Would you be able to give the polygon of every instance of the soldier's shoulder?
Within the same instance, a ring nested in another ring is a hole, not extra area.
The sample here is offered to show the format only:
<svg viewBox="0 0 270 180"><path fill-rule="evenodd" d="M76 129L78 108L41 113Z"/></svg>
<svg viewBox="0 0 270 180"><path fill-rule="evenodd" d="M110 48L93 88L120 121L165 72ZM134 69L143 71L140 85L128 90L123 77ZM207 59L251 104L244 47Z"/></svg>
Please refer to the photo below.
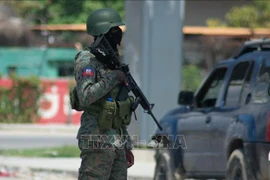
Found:
<svg viewBox="0 0 270 180"><path fill-rule="evenodd" d="M75 61L89 60L90 59L95 58L95 57L92 53L91 54L89 50L85 49L80 51L76 54L75 59Z"/></svg>
<svg viewBox="0 0 270 180"><path fill-rule="evenodd" d="M81 51L76 54L75 59L75 64L93 64L93 65L97 63L96 61L97 61L95 56L87 49L85 49Z"/></svg>

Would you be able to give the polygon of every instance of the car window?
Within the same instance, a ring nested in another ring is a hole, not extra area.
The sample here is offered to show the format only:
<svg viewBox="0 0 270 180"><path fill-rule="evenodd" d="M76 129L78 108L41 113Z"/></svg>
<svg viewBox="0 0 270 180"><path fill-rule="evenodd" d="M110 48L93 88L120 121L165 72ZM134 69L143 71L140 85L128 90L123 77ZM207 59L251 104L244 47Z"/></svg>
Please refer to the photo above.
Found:
<svg viewBox="0 0 270 180"><path fill-rule="evenodd" d="M249 103L251 98L250 85L252 75L254 67L254 61L250 61L250 64L249 69L246 76L241 92L241 100L240 98L239 103L243 104L244 105Z"/></svg>
<svg viewBox="0 0 270 180"><path fill-rule="evenodd" d="M245 80L245 79L248 75L249 65L251 63L247 62L242 62L240 63L234 67L229 83L226 90L224 105L227 106L235 106L239 105L239 102L241 95L243 84Z"/></svg>
<svg viewBox="0 0 270 180"><path fill-rule="evenodd" d="M266 59L262 62L259 73L258 74L256 79L256 83L254 91L254 95L253 102L256 103L265 103L269 100L269 96L267 92L269 83L270 83L270 59Z"/></svg>
<svg viewBox="0 0 270 180"><path fill-rule="evenodd" d="M218 98L219 93L221 88L224 81L224 78L227 68L222 67L224 68L219 68L214 71L209 77L206 81L206 82L202 88L199 92L196 98L197 103L197 107L200 108L210 107L214 107Z"/></svg>

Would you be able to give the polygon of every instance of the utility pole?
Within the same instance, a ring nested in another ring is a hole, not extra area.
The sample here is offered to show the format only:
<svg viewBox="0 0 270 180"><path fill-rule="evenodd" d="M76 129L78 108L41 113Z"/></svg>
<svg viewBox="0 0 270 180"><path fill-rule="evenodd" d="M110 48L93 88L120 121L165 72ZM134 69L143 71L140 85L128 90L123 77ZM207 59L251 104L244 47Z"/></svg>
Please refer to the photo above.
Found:
<svg viewBox="0 0 270 180"><path fill-rule="evenodd" d="M130 65L131 72L144 93L151 103L155 103L153 111L158 120L169 110L177 107L177 103L178 95L180 90L183 54L182 51L182 43L183 35L182 30L184 22L185 0L177 1L172 1L126 1L125 11L126 23L126 31L124 37L124 61ZM139 135L139 139L147 141L157 128L154 122L148 114L143 113L141 108L137 110L138 121L132 121L129 130L132 135Z"/></svg>

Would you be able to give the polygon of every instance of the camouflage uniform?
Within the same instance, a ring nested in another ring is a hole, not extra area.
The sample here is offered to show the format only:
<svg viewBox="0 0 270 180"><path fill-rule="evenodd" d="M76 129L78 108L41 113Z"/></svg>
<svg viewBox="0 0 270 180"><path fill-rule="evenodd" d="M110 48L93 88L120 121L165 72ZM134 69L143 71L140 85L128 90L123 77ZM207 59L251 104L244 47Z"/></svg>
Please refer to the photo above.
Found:
<svg viewBox="0 0 270 180"><path fill-rule="evenodd" d="M122 180L127 179L127 165L125 151L126 145L119 148L112 145L117 139L124 140L128 134L128 133L125 127L117 129L103 130L100 129L98 123L99 120L97 115L92 114L87 108L98 104L100 100L105 97L110 92L115 90L117 91L120 84L113 71L105 68L88 49L79 52L75 59L75 72L76 88L79 100L81 106L85 107L81 119L81 125L78 131L77 137L78 141L78 145L81 151L80 157L82 159L79 171L79 180L87 180L91 179L104 180L110 179L111 180ZM106 144L106 148L104 148L104 140ZM129 142L130 144L130 139L128 137Z"/></svg>

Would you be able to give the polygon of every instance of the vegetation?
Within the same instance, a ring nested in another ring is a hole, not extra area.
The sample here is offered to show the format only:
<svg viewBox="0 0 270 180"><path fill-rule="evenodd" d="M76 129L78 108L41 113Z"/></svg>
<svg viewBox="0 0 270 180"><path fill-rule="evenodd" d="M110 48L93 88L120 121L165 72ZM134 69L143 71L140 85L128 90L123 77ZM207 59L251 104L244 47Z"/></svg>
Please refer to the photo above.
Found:
<svg viewBox="0 0 270 180"><path fill-rule="evenodd" d="M182 74L182 80L181 89L183 90L187 90L195 92L199 86L202 80L202 75L201 75L199 67L195 65L186 65L183 67Z"/></svg>
<svg viewBox="0 0 270 180"><path fill-rule="evenodd" d="M38 101L44 89L40 87L40 81L37 77L33 76L26 78L20 78L16 76L11 76L12 84L10 88L6 88L2 87L0 89L0 97L1 101L0 106L0 123L28 123L35 122L38 118Z"/></svg>
<svg viewBox="0 0 270 180"><path fill-rule="evenodd" d="M270 27L270 1L255 0L249 5L245 5L238 7L239 6L232 7L230 11L225 15L225 21L221 20L222 19L212 18L208 19L207 22L208 26L214 27L219 26L240 27L253 28L266 27Z"/></svg>
<svg viewBox="0 0 270 180"><path fill-rule="evenodd" d="M4 1L4 2L12 6L16 11L18 16L29 20L35 24L69 24L84 23L87 18L88 14L94 10L101 8L112 8L118 11L124 19L124 14L125 0L116 0L112 1L108 0L53 0L42 0L36 1L28 0L20 1L14 0Z"/></svg>
<svg viewBox="0 0 270 180"><path fill-rule="evenodd" d="M54 158L61 157L79 157L80 151L77 146L63 146L61 147L50 148L34 149L24 149L0 150L0 155L3 156L13 156L30 157L56 157Z"/></svg>
<svg viewBox="0 0 270 180"><path fill-rule="evenodd" d="M78 147L77 146L67 145L65 146L49 148L45 148L29 149L16 149L0 150L0 156L11 156L30 157L51 157L55 158L66 157L79 157L80 153L80 151ZM146 145L134 145L133 149L152 149L152 148Z"/></svg>

